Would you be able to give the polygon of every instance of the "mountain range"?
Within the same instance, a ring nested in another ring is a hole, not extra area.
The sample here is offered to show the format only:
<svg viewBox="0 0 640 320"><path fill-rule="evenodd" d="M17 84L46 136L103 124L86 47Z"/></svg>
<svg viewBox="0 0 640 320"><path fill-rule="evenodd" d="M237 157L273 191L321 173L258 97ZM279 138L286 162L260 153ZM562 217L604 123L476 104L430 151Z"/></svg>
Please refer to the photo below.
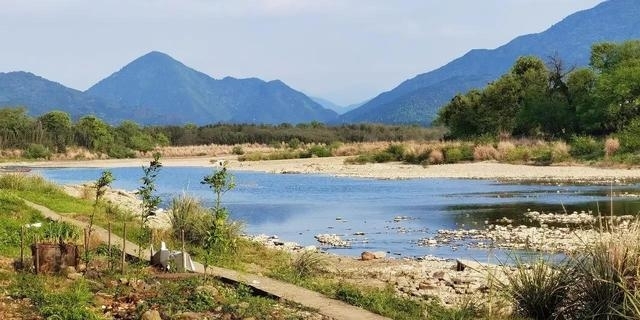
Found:
<svg viewBox="0 0 640 320"><path fill-rule="evenodd" d="M111 123L117 123L126 119L147 125L192 123L200 125L222 122L231 123L262 123L266 124L295 123L317 121L327 123L350 123L369 122L393 124L416 124L429 125L436 116L440 107L445 104L456 94L483 87L507 71L519 56L534 55L546 59L550 56L560 57L567 66L584 66L588 64L592 44L604 41L621 41L640 38L640 0L608 0L591 9L574 13L543 32L521 36L496 49L475 49L435 70L417 76L349 111L321 98L311 98L278 80L266 81L257 78L239 79L230 77L215 79L184 64L161 52L151 52L138 58L84 92L70 88L27 72L0 73L0 106L26 106L33 117L54 109L68 112L75 118L92 113Z"/></svg>
<svg viewBox="0 0 640 320"><path fill-rule="evenodd" d="M608 0L593 8L575 13L541 33L520 36L504 45L492 50L481 49L472 50L463 56L435 70L419 75L403 82L392 90L382 93L362 106L341 116L343 122L371 122L397 124L406 123L430 124L441 106L445 104L458 93L463 93L474 88L480 88L507 72L518 57L526 55L534 55L546 60L551 56L559 56L567 66L584 66L588 64L591 46L595 43L606 41L620 42L626 40L640 38L640 0Z"/></svg>

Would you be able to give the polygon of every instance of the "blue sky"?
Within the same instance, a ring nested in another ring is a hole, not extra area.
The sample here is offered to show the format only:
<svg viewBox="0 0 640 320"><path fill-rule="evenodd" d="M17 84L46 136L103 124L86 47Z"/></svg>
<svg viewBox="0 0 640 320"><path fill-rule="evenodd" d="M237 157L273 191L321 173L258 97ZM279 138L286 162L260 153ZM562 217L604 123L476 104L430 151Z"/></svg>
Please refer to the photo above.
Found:
<svg viewBox="0 0 640 320"><path fill-rule="evenodd" d="M83 90L149 51L162 51L190 66L217 78L231 76L239 78L256 77L266 80L281 79L295 89L345 105L360 102L392 88L404 80L436 68L474 48L495 48L522 34L541 32L573 12L594 7L600 0L254 0L0 0L0 72L22 70L31 72L73 88Z"/></svg>

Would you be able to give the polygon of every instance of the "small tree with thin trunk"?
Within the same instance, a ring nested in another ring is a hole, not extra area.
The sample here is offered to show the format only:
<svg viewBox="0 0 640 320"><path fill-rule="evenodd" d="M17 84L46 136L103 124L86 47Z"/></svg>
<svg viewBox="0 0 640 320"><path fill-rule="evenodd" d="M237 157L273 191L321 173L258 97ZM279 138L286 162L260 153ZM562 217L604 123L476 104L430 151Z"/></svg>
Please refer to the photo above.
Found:
<svg viewBox="0 0 640 320"><path fill-rule="evenodd" d="M148 242L150 241L150 231L146 224L149 218L154 215L161 201L159 196L155 195L156 187L155 182L162 166L161 162L159 161L160 157L160 153L154 153L153 158L148 167L143 166L143 176L141 179L142 184L138 189L136 193L140 196L142 201L141 224L142 236L141 243Z"/></svg>
<svg viewBox="0 0 640 320"><path fill-rule="evenodd" d="M97 209L99 202L106 192L107 189L115 179L112 174L110 170L105 170L94 184L94 188L96 189L95 196L92 213L91 213L89 221L89 225L87 233L87 245L89 241L90 241L93 229L94 220ZM85 262L88 266L89 262L89 249L87 246L85 249Z"/></svg>
<svg viewBox="0 0 640 320"><path fill-rule="evenodd" d="M235 188L234 176L228 172L226 166L220 170L216 170L210 175L204 177L201 183L209 186L215 194L215 202L212 211L212 227L208 230L206 238L203 242L206 256L204 258L205 270L213 259L214 251L218 250L225 254L234 249L235 238L233 240L232 230L227 222L229 214L228 210L222 206L222 195Z"/></svg>

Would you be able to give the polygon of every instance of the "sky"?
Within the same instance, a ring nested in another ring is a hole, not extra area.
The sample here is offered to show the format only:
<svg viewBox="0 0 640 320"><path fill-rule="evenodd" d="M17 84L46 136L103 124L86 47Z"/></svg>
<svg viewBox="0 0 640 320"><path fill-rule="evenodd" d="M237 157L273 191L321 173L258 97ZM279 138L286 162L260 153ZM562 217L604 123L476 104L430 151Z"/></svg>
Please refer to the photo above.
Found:
<svg viewBox="0 0 640 320"><path fill-rule="evenodd" d="M541 32L572 13L593 7L603 0L0 0L0 72L28 71L66 86L83 91L140 56L152 51L161 51L191 67L218 79L228 76L239 78L257 77L266 80L280 79L296 90L343 105L359 103L391 89L405 80L437 68L475 48L495 48L520 35Z"/></svg>

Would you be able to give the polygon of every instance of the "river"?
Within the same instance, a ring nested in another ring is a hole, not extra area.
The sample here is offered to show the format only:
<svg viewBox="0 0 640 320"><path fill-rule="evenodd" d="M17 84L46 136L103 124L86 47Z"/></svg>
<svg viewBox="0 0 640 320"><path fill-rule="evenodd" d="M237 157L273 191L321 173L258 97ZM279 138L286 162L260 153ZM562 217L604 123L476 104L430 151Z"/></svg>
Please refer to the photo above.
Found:
<svg viewBox="0 0 640 320"><path fill-rule="evenodd" d="M357 256L363 251L384 251L393 256L412 257L432 255L444 258L463 258L484 261L496 253L491 250L461 247L453 248L448 246L422 247L417 245L418 239L431 237L440 229L471 228L483 228L486 220L519 216L528 209L549 212L599 210L608 213L610 186L551 185L504 183L488 180L439 179L384 180L297 174L275 174L252 172L233 172L237 187L223 196L223 203L231 212L231 219L243 221L245 233L275 235L286 241L294 241L304 245L318 245L313 235L324 233L337 234L353 242L351 248L329 249L338 254ZM162 206L166 207L173 197L186 193L201 199L210 206L215 195L207 186L200 183L202 177L211 173L212 168L192 167L163 167L157 180L158 194L163 200ZM93 168L52 168L33 170L51 181L61 184L91 183L99 177L102 170ZM141 168L111 168L116 179L112 187L132 191L140 185ZM617 214L637 214L640 209L640 199L629 197L616 197L614 207ZM639 193L639 185L613 187L614 194ZM361 231L365 236L354 236Z"/></svg>

